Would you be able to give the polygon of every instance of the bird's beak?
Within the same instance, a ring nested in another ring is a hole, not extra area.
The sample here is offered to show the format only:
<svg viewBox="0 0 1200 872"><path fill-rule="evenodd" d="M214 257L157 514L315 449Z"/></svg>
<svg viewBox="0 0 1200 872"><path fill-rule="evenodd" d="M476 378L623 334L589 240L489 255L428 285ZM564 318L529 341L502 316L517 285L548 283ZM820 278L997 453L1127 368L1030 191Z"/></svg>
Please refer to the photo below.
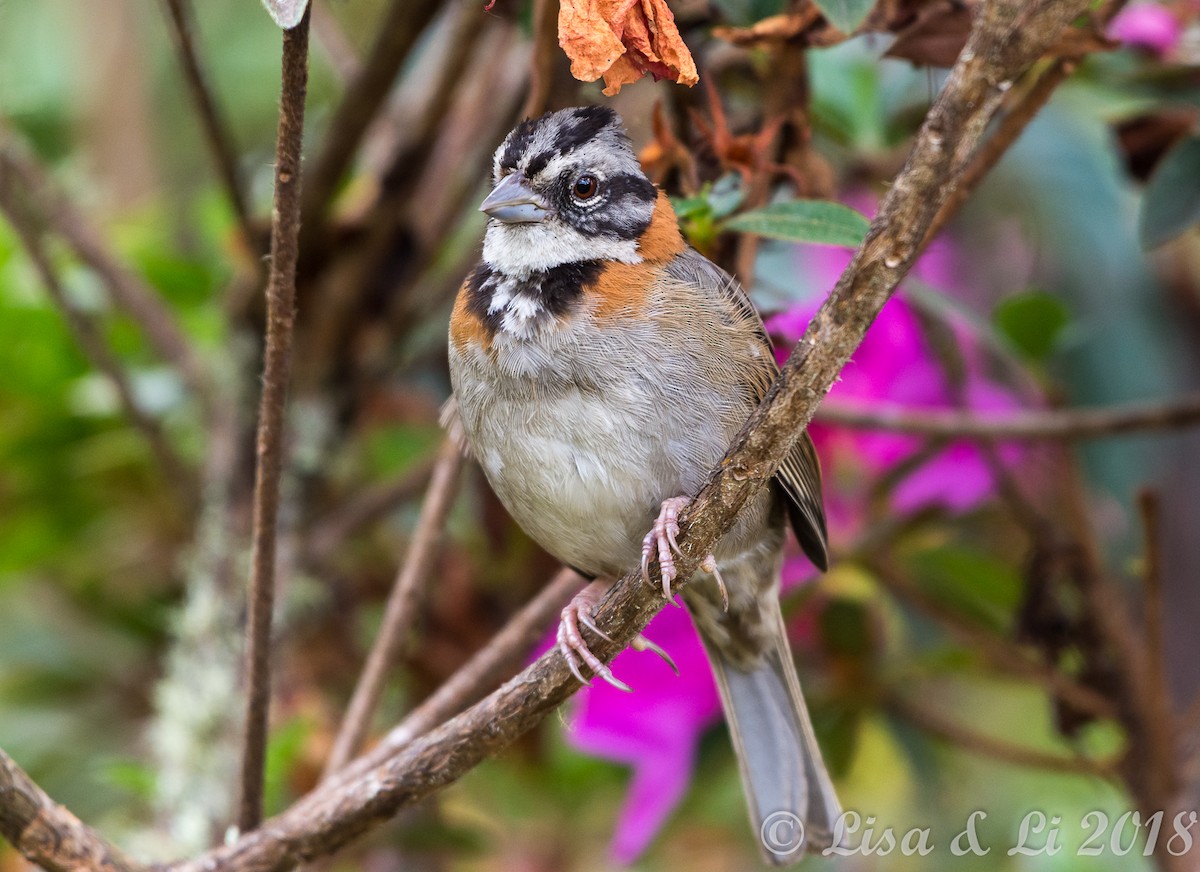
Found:
<svg viewBox="0 0 1200 872"><path fill-rule="evenodd" d="M508 224L527 223L541 223L551 214L551 209L545 201L532 191L520 173L513 172L503 178L480 205L479 209L491 217Z"/></svg>

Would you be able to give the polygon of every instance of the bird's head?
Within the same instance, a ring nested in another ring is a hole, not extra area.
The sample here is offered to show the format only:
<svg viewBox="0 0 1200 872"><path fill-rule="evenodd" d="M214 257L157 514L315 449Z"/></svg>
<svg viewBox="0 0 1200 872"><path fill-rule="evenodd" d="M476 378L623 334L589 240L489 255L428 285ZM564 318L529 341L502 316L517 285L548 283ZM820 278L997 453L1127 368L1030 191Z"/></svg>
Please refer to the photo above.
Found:
<svg viewBox="0 0 1200 872"><path fill-rule="evenodd" d="M618 115L606 107L593 106L556 111L517 125L495 152L493 170L494 187L479 208L490 217L484 243L484 261L494 269L513 276L525 276L567 263L612 260L638 263L637 240L650 224L658 191L644 174Z"/></svg>

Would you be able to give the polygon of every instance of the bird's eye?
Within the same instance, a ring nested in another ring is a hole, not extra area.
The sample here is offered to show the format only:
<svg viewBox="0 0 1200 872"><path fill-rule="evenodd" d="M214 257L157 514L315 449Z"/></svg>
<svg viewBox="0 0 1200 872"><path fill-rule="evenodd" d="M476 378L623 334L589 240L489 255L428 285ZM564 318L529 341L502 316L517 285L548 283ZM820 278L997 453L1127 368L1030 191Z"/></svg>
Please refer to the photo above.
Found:
<svg viewBox="0 0 1200 872"><path fill-rule="evenodd" d="M600 188L599 181L593 176L589 174L585 174L578 177L575 181L572 190L573 195L579 200L588 200L592 198L596 195Z"/></svg>

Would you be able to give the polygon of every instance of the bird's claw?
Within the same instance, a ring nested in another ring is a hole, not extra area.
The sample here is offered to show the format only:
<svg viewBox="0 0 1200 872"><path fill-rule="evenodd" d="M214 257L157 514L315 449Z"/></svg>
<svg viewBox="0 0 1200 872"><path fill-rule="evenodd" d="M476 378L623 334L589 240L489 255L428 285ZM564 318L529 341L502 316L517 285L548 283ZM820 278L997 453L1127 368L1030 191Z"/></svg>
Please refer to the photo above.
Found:
<svg viewBox="0 0 1200 872"><path fill-rule="evenodd" d="M644 582L650 584L649 567L651 559L656 556L659 563L664 597L678 606L672 598L671 584L678 575L673 556L682 554L677 542L679 513L690 501L685 497L676 497L664 501L651 530L643 540L641 567ZM729 610L729 597L726 585L718 569L714 555L708 554L700 565L701 569L713 576L721 595L724 611Z"/></svg>
<svg viewBox="0 0 1200 872"><path fill-rule="evenodd" d="M591 651L583 637L580 625L584 626L605 640L612 641L611 637L599 629L591 617L597 599L590 586L576 596L562 611L556 638L556 644L571 672L583 685L590 686L590 681L584 677L580 667L580 660L597 676L623 692L631 692L632 688L617 678L608 666Z"/></svg>
<svg viewBox="0 0 1200 872"><path fill-rule="evenodd" d="M699 566L702 570L712 575L722 598L722 605L725 612L729 612L729 596L727 587L719 571L714 555L709 554Z"/></svg>
<svg viewBox="0 0 1200 872"><path fill-rule="evenodd" d="M678 518L680 512L689 502L688 497L676 497L664 501L651 529L643 540L641 568L643 579L650 584L649 565L652 558L657 557L660 567L664 598L672 601L671 584L677 575L673 556L681 553L676 538L679 532Z"/></svg>
<svg viewBox="0 0 1200 872"><path fill-rule="evenodd" d="M668 653L661 647L647 638L643 635L639 635L633 639L630 645L631 648L637 651L649 651L660 657L672 670L677 675L679 675L679 669Z"/></svg>

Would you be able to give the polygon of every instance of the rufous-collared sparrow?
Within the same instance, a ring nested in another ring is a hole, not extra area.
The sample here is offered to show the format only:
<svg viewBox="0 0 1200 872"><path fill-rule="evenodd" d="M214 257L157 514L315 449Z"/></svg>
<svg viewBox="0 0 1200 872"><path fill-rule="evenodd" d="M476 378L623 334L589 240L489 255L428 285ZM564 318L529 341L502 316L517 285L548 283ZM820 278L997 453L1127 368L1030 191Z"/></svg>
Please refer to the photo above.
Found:
<svg viewBox="0 0 1200 872"><path fill-rule="evenodd" d="M777 367L761 320L736 280L684 243L670 201L645 177L618 115L606 107L586 107L553 112L515 127L494 154L494 188L480 207L489 217L481 261L459 292L450 324L450 371L462 430L494 491L515 520L547 551L595 581L564 610L558 645L581 681L580 659L595 673L623 687L588 649L580 626L592 628L591 610L614 578L657 558L668 597L675 573L673 551L679 510L693 497L776 376ZM771 483L745 510L683 593L716 675L756 832L802 821L809 851L828 845L840 807L817 746L785 634L777 596L786 524L789 520L805 553L822 569L828 561L818 462L806 434ZM800 851L765 851L777 864L798 859Z"/></svg>

